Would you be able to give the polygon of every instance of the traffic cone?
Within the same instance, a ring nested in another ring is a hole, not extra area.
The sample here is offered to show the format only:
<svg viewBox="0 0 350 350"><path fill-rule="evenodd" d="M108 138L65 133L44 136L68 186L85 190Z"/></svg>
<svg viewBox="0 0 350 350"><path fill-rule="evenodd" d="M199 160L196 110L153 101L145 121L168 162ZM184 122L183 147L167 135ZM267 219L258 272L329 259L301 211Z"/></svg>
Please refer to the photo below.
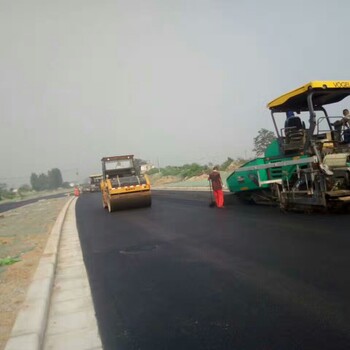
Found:
<svg viewBox="0 0 350 350"><path fill-rule="evenodd" d="M78 187L75 187L74 190L74 194L77 198L80 194L80 192Z"/></svg>

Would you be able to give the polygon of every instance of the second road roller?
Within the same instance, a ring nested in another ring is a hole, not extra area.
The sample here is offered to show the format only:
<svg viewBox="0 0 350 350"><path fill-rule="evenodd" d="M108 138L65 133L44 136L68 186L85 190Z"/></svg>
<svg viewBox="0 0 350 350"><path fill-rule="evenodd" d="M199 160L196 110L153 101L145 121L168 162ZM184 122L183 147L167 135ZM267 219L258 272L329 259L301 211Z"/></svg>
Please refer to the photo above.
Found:
<svg viewBox="0 0 350 350"><path fill-rule="evenodd" d="M101 159L102 163L102 169L103 177L101 181L101 188L103 204L103 208L108 208L109 212L131 208L150 207L151 205L151 186L147 175L141 173L139 167L135 166L134 155L120 155L118 156L104 157Z"/></svg>

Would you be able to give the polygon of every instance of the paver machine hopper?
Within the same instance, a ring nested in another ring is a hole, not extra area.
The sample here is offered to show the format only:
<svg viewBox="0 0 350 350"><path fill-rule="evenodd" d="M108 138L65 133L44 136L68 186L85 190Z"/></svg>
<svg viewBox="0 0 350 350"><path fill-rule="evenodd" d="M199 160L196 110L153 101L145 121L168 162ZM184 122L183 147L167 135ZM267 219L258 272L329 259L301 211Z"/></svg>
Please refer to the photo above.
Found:
<svg viewBox="0 0 350 350"><path fill-rule="evenodd" d="M101 183L101 189L104 208L108 208L109 212L126 209L134 208L147 207L151 207L151 187L147 175L140 173L140 169L135 166L134 155L120 155L122 156L102 157L102 167L103 177Z"/></svg>

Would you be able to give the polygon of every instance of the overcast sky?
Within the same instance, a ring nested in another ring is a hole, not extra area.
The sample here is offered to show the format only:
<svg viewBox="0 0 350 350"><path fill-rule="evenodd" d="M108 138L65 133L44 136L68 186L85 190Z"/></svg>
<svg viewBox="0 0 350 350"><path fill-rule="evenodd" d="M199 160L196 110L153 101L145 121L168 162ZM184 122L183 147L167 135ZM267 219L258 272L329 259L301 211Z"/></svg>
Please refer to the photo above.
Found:
<svg viewBox="0 0 350 350"><path fill-rule="evenodd" d="M264 1L210 0L0 0L0 182L15 184L28 183L31 172L45 172L54 167L60 168L65 180L73 180L77 168L81 179L101 170L100 160L102 156L132 154L155 163L159 160L161 166L194 162L205 163L220 163L228 157L252 156L253 139L262 127L274 130L266 103L282 94L312 80L350 80L349 66L350 58L349 27L350 1L322 0Z"/></svg>

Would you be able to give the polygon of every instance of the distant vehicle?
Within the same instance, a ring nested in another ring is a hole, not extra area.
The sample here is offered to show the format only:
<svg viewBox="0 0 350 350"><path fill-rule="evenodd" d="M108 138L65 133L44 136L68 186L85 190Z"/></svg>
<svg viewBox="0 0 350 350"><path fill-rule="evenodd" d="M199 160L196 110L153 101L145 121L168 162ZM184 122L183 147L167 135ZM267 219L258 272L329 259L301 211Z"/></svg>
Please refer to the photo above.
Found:
<svg viewBox="0 0 350 350"><path fill-rule="evenodd" d="M141 174L139 167L135 167L134 156L132 155L123 155L121 156L106 157L102 158L102 164L103 178L101 182L101 187L103 203L103 208L108 208L109 212L123 209L143 207L151 207L151 187L147 175Z"/></svg>
<svg viewBox="0 0 350 350"><path fill-rule="evenodd" d="M275 203L285 210L341 210L350 208L350 131L349 120L340 116L329 116L324 106L339 102L350 95L350 81L313 81L301 87L279 97L268 104L276 131L277 139L268 146L263 157L257 158L236 169L227 179L228 189L240 198L246 201L258 203ZM281 115L283 119L279 123L285 126L279 129L277 122Z"/></svg>
<svg viewBox="0 0 350 350"><path fill-rule="evenodd" d="M91 192L100 192L100 184L103 177L102 173L97 175L91 175L89 176L90 182L88 187L87 188L88 191Z"/></svg>

